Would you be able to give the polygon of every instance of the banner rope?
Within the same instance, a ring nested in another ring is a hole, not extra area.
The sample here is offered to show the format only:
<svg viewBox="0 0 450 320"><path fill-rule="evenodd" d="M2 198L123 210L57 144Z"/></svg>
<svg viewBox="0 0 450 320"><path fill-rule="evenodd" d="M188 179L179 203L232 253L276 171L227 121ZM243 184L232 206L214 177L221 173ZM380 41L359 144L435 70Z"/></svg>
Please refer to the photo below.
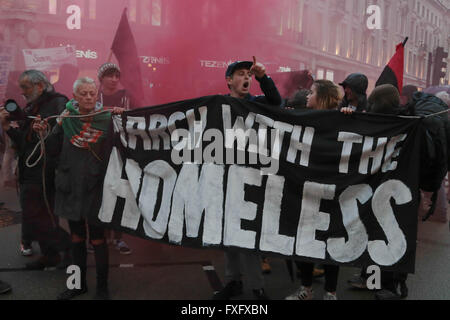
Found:
<svg viewBox="0 0 450 320"><path fill-rule="evenodd" d="M450 109L449 109L425 116L405 116L399 115L397 116L401 118L418 119L427 118L450 112Z"/></svg>

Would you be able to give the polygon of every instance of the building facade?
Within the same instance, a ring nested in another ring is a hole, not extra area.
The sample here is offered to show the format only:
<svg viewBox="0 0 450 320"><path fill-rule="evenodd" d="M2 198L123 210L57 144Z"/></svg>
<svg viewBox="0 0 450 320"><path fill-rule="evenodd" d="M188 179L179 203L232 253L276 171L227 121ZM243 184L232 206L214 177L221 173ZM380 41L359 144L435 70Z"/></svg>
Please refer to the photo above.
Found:
<svg viewBox="0 0 450 320"><path fill-rule="evenodd" d="M217 86L213 86L210 81L197 79L195 75L189 80L163 76L187 65L188 73L220 79L223 87L223 74L229 62L256 51L271 73L309 69L318 78L326 78L340 83L350 72L362 72L369 77L369 89L373 87L382 70L394 53L396 45L409 37L405 50L405 84L414 84L421 88L427 87L430 74L430 57L440 45L448 53L450 45L450 0L442 0L256 0L238 1L201 0L191 1L166 0L26 0L0 0L0 42L16 48L13 71L25 69L21 49L48 48L69 45L76 46L80 76L90 76L95 78L97 67L109 59L111 45L123 7L128 7L128 17L136 38L146 41L136 41L142 65L144 88L149 92L170 95L174 100L191 96L173 94L188 82L197 87L210 87L209 91L193 90L192 95L217 92ZM238 29L245 30L239 50L227 51L228 45L218 39L217 33L226 35L229 23ZM366 10L373 4L380 9L380 29L370 29L366 22L374 16ZM247 22L250 12L256 12L260 6L264 8L257 17L261 23L251 28ZM76 13L73 6L80 8L80 29L76 27ZM57 70L51 73L52 81L56 81L59 76ZM450 84L448 67L443 83ZM203 42L211 45L196 50ZM155 103L164 102L155 98Z"/></svg>
<svg viewBox="0 0 450 320"><path fill-rule="evenodd" d="M397 44L409 37L405 50L405 74L404 83L415 85L422 88L426 88L429 75L430 53L434 54L437 47L442 46L448 53L450 45L450 1L426 0L318 0L288 0L281 19L281 25L278 41L292 50L281 50L290 54L285 58L296 60L297 68L305 67L312 70L318 78L326 78L340 82L350 70L364 73L370 78L370 87L373 87L382 69L393 55ZM366 12L370 5L377 5L381 10L381 29L369 29L366 24L371 15ZM449 85L449 69L443 82ZM291 39L286 42L283 38Z"/></svg>

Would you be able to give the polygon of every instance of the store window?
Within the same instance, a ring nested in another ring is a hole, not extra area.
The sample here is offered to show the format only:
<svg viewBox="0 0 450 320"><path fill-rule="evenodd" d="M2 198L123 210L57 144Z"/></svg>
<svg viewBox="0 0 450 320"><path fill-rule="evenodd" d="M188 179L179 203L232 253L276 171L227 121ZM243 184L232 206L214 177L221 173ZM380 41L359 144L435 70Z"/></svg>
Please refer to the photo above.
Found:
<svg viewBox="0 0 450 320"><path fill-rule="evenodd" d="M334 71L330 70L327 70L326 75L326 80L333 81L334 81Z"/></svg>
<svg viewBox="0 0 450 320"><path fill-rule="evenodd" d="M137 18L137 0L130 0L129 16L128 17L131 22L136 22Z"/></svg>
<svg viewBox="0 0 450 320"><path fill-rule="evenodd" d="M140 14L140 23L143 24L150 24L151 20L151 0L141 0Z"/></svg>
<svg viewBox="0 0 450 320"><path fill-rule="evenodd" d="M25 8L33 11L39 9L41 5L41 1L39 0L28 0L24 1Z"/></svg>
<svg viewBox="0 0 450 320"><path fill-rule="evenodd" d="M49 14L57 14L57 0L49 0L49 11L48 9Z"/></svg>
<svg viewBox="0 0 450 320"><path fill-rule="evenodd" d="M161 4L161 0L152 0L152 25L155 26L161 26L161 10L162 12Z"/></svg>
<svg viewBox="0 0 450 320"><path fill-rule="evenodd" d="M317 71L317 80L321 80L324 79L324 69L320 69L320 67Z"/></svg>

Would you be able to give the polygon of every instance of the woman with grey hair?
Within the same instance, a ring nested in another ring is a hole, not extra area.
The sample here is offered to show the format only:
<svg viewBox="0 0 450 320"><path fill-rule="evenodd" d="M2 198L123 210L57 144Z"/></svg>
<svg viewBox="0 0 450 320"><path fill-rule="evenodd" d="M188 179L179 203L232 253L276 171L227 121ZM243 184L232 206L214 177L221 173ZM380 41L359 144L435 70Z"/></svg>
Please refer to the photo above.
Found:
<svg viewBox="0 0 450 320"><path fill-rule="evenodd" d="M97 102L98 89L93 79L87 78L81 78L75 81L73 99L67 103L66 108L56 126L46 140L46 147L51 154L59 155L59 163L55 179L56 189L55 212L58 216L68 219L71 234L73 262L81 269L81 289L67 289L58 296L58 300L68 300L87 292L86 271L86 262L87 258L86 243L87 233L89 233L89 240L94 249L96 264L97 282L96 299L108 299L109 295L107 282L109 266L108 248L106 242L104 228L90 223L86 219L97 214L102 202L103 183L110 151L112 146L111 139L111 113L103 110L103 106ZM42 132L46 129L46 125L36 121L32 128L38 132ZM114 108L112 114L119 114L124 110L121 108ZM88 227L86 231L86 222Z"/></svg>

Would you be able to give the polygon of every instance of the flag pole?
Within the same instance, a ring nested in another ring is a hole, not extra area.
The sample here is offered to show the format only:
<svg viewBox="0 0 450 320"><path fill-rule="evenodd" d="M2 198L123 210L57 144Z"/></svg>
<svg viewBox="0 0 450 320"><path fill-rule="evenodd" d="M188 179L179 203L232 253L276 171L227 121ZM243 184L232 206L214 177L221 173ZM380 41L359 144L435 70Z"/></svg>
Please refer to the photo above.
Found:
<svg viewBox="0 0 450 320"><path fill-rule="evenodd" d="M403 46L404 48L406 44L409 38L410 37L406 37L402 44Z"/></svg>

